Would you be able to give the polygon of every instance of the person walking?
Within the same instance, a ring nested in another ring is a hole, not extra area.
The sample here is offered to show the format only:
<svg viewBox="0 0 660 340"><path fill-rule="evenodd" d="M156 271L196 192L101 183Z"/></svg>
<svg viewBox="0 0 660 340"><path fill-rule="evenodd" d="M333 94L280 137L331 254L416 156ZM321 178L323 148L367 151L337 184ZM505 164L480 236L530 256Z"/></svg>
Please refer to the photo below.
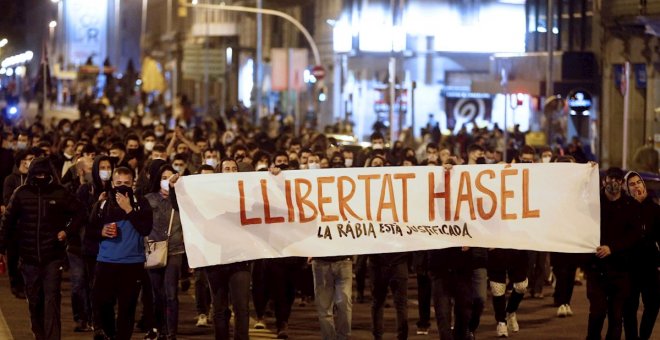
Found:
<svg viewBox="0 0 660 340"><path fill-rule="evenodd" d="M135 197L132 188L134 181L132 169L120 167L114 170L112 177L112 190L108 193L102 193L94 206L90 217L91 231L100 242L93 291L94 340L105 340L111 337L116 340L128 340L132 337L136 305L144 273L145 255L143 237L149 235L152 229L153 221L152 211L147 199ZM115 319L115 305L117 305L117 314Z"/></svg>
<svg viewBox="0 0 660 340"><path fill-rule="evenodd" d="M54 169L47 158L41 156L30 163L26 184L16 189L10 200L0 226L0 254L4 257L9 244L17 244L20 263L20 270L23 278L30 315L32 332L37 340L56 340L61 338L61 291L62 269L65 257L65 242L67 235L77 233L84 215L79 203L71 193L57 182Z"/></svg>
<svg viewBox="0 0 660 340"><path fill-rule="evenodd" d="M634 219L633 202L622 190L624 179L623 171L618 168L611 168L606 171L602 184L603 188L600 196L601 216L601 245L597 247L595 255L590 260L586 269L587 279L587 297L589 301L589 312L587 336L587 340L600 340L605 318L609 319L606 340L621 340L624 304L630 294L630 279L627 267L630 260L630 253L637 238L637 232Z"/></svg>
<svg viewBox="0 0 660 340"><path fill-rule="evenodd" d="M165 267L148 269L154 300L154 310L157 328L159 333L168 340L175 340L178 328L179 305L178 294L178 285L182 260L184 252L183 233L179 213L173 207L169 198L170 192L170 180L176 173L172 166L161 160L164 164L156 172L151 174L151 191L144 196L150 204L153 215L153 227L148 237L150 241L167 241L167 261Z"/></svg>
<svg viewBox="0 0 660 340"><path fill-rule="evenodd" d="M658 271L660 256L658 246L660 239L660 207L648 194L645 182L638 173L632 171L627 173L624 179L626 191L634 200L633 207L635 216L641 236L637 243L632 247L630 266L631 270L631 290L630 295L624 307L623 321L626 339L634 339L647 340L651 338L660 307L660 275ZM640 294L644 305L641 321L638 328L637 310L639 306Z"/></svg>

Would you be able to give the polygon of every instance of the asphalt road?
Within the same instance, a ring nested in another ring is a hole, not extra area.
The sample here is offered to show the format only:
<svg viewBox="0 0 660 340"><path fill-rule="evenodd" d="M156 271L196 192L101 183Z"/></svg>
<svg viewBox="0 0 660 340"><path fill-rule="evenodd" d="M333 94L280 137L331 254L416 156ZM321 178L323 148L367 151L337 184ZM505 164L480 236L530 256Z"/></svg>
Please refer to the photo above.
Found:
<svg viewBox="0 0 660 340"><path fill-rule="evenodd" d="M542 340L583 339L586 333L588 306L584 286L576 286L572 306L575 316L562 319L555 317L556 308L552 307L551 287L547 287L544 299L527 298L522 302L518 315L520 333L510 334L510 338ZM0 278L0 310L14 339L31 339L27 303L23 300L18 300L9 293L7 276L3 274ZM301 306L298 299L294 306L290 323L290 339L320 339L318 323L313 303ZM194 300L191 289L187 292L180 292L180 327L178 339L213 339L213 328L195 328L195 315ZM63 339L91 339L91 333L73 333L74 324L72 317L70 299L70 285L65 275L62 292L62 319ZM371 339L370 326L370 303L359 304L353 303L353 330L352 339ZM416 279L411 275L409 282L409 299L408 303L409 315L410 339L438 339L438 334L434 324L427 336L415 336L417 316L417 302ZM483 316L481 325L477 333L479 339L495 339L495 323L490 302ZM260 331L251 329L250 339L275 339L274 318L269 316L266 320L269 329ZM394 307L385 308L386 339L395 339ZM136 331L132 339L142 339L142 334ZM0 318L0 337L3 333L3 324ZM653 338L660 339L660 335Z"/></svg>

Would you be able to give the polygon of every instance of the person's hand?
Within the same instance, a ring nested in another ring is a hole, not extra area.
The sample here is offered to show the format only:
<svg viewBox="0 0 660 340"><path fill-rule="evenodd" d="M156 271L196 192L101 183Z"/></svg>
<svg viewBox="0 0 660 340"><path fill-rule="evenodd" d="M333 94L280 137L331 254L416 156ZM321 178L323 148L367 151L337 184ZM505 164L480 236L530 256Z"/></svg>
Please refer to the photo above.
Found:
<svg viewBox="0 0 660 340"><path fill-rule="evenodd" d="M108 238L112 238L116 237L116 226L114 226L111 224L107 224L103 226L101 233L102 236Z"/></svg>
<svg viewBox="0 0 660 340"><path fill-rule="evenodd" d="M313 258L314 257L308 257L307 260L307 264L310 265L312 264Z"/></svg>
<svg viewBox="0 0 660 340"><path fill-rule="evenodd" d="M451 164L445 164L443 165L442 165L445 171L451 171L453 167L453 165Z"/></svg>
<svg viewBox="0 0 660 340"><path fill-rule="evenodd" d="M174 186L177 182L180 176L178 173L173 175L169 178L169 183L170 187L174 187Z"/></svg>
<svg viewBox="0 0 660 340"><path fill-rule="evenodd" d="M120 193L116 193L116 200L120 208L126 212L127 214L131 212L133 210L129 197Z"/></svg>
<svg viewBox="0 0 660 340"><path fill-rule="evenodd" d="M602 259L612 254L610 247L606 245L602 246L597 247L596 252L596 256Z"/></svg>
<svg viewBox="0 0 660 340"><path fill-rule="evenodd" d="M57 237L58 241L62 241L66 240L66 232L64 231L60 231L59 233L58 231Z"/></svg>
<svg viewBox="0 0 660 340"><path fill-rule="evenodd" d="M107 200L108 196L106 191L102 192L99 196L99 197L98 201L103 201Z"/></svg>
<svg viewBox="0 0 660 340"><path fill-rule="evenodd" d="M4 205L0 205L0 215L3 215L5 213L6 207Z"/></svg>
<svg viewBox="0 0 660 340"><path fill-rule="evenodd" d="M465 252L469 250L471 248L467 246L464 246L460 249L464 252Z"/></svg>
<svg viewBox="0 0 660 340"><path fill-rule="evenodd" d="M280 174L282 170L278 167L274 166L272 166L269 168L269 172L273 175L276 176Z"/></svg>
<svg viewBox="0 0 660 340"><path fill-rule="evenodd" d="M589 161L588 164L593 168L597 167L598 165L599 164L593 161Z"/></svg>

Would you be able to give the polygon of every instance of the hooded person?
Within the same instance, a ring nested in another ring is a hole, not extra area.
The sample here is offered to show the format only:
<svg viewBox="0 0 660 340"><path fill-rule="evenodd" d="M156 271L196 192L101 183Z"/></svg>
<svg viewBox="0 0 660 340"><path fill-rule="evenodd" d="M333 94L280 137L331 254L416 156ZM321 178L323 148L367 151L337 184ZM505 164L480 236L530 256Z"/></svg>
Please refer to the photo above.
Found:
<svg viewBox="0 0 660 340"><path fill-rule="evenodd" d="M152 178L156 177L160 168L168 162L161 159L154 159L146 162L145 166L138 177L136 185L136 195L143 196L151 192L153 187L159 185L159 181L153 184Z"/></svg>
<svg viewBox="0 0 660 340"><path fill-rule="evenodd" d="M631 293L624 307L624 328L626 339L650 339L660 307L660 280L657 268L660 264L660 251L658 247L660 240L660 207L656 204L648 193L645 182L637 172L629 171L624 178L624 187L633 200L633 216L638 228L639 238L632 248L630 265ZM637 312L639 305L640 294L644 305L644 310L638 327Z"/></svg>
<svg viewBox="0 0 660 340"><path fill-rule="evenodd" d="M91 292L94 273L99 246L98 240L92 237L88 237L90 224L84 222L79 233L70 236L68 240L67 253L70 266L70 279L72 284L71 301L73 315L75 324L74 332L91 331ZM114 169L114 165L109 156L100 155L94 158L91 174L91 181L81 184L76 194L83 207L87 222L94 204L102 193L107 192L111 189L111 174Z"/></svg>
<svg viewBox="0 0 660 340"><path fill-rule="evenodd" d="M0 225L0 254L4 254L9 244L17 244L21 265L20 269L25 282L25 290L31 318L32 331L36 339L59 339L61 335L61 321L60 317L62 266L64 262L66 236L77 232L84 215L76 198L58 182L53 166L47 158L39 157L30 163L26 184L16 189L10 200L5 214Z"/></svg>

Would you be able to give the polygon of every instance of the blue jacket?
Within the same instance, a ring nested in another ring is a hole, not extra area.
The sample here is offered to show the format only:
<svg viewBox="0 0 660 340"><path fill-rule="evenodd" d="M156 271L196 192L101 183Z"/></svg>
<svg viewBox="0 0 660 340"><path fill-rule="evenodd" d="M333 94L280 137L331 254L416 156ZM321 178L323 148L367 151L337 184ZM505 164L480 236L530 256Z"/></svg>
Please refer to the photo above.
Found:
<svg viewBox="0 0 660 340"><path fill-rule="evenodd" d="M123 210L119 211L116 206L114 208L111 201L102 201L95 204L90 217L90 224L91 228L94 232L94 237L98 237L100 244L97 259L98 262L132 264L145 262L144 243L144 236L146 236L151 232L153 221L152 212L148 202L142 198L133 201L133 209L129 214L125 214ZM101 232L103 225L113 222L117 224L118 233L117 237L111 238L101 237Z"/></svg>

